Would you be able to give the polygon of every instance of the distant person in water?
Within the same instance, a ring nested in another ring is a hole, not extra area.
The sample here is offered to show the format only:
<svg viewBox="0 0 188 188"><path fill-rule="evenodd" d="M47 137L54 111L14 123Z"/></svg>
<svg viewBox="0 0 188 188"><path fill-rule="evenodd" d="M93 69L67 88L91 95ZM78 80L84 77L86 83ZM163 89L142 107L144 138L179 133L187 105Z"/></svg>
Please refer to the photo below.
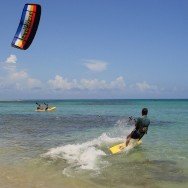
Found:
<svg viewBox="0 0 188 188"><path fill-rule="evenodd" d="M37 106L37 110L41 110L42 108L41 104L35 103L39 106Z"/></svg>
<svg viewBox="0 0 188 188"><path fill-rule="evenodd" d="M46 107L45 106L45 111L47 111L49 107L48 104L44 103Z"/></svg>
<svg viewBox="0 0 188 188"><path fill-rule="evenodd" d="M144 135L145 134L147 134L149 123L150 125L150 121L148 117L147 118L148 110L147 108L143 108L142 111L142 117L140 117L136 120L135 125L135 129L127 136L126 145L127 147L131 139L136 139L140 140Z"/></svg>

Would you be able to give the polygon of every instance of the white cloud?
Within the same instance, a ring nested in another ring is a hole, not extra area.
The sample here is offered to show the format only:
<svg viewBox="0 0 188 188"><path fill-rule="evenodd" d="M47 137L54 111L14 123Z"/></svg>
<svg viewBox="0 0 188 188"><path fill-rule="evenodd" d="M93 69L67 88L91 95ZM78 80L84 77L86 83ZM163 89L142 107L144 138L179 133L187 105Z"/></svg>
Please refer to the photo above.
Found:
<svg viewBox="0 0 188 188"><path fill-rule="evenodd" d="M84 63L85 67L92 71L97 72L101 72L107 69L107 63L103 61L98 60L94 60L90 59L91 60L85 60L86 63Z"/></svg>
<svg viewBox="0 0 188 188"><path fill-rule="evenodd" d="M69 90L73 88L74 88L74 84L76 84L74 80L71 82L70 82L66 79L65 79L62 77L58 75L56 75L54 80L49 80L48 83L53 87L51 88L58 89Z"/></svg>
<svg viewBox="0 0 188 188"><path fill-rule="evenodd" d="M55 78L43 83L41 81L30 76L26 70L19 70L16 65L15 63L11 63L9 62L17 61L17 57L10 56L13 58L7 58L7 61L2 63L2 70L1 70L3 73L0 78L0 89L4 88L13 91L31 91L31 89L43 89L45 88L49 90L65 90L63 91L79 90L79 92L85 90L95 91L104 90L108 91L111 90L120 90L125 89L125 83L124 79L121 75L115 79L111 81L101 80L94 78L96 79L74 79L70 80L59 75L56 75ZM99 69L103 71L106 67L106 63L89 60L91 64L95 64L94 69L99 71ZM41 86L45 85L45 87Z"/></svg>
<svg viewBox="0 0 188 188"><path fill-rule="evenodd" d="M136 86L140 91L153 90L151 91L155 91L159 88L155 85L151 85L149 84L145 81L144 81L140 83L136 83Z"/></svg>
<svg viewBox="0 0 188 188"><path fill-rule="evenodd" d="M61 90L69 90L73 89L88 90L103 90L122 89L120 90L125 89L125 82L122 76L118 77L114 80L108 83L108 82L104 80L92 79L83 79L79 80L79 81L75 79L70 81L67 80L69 79L65 79L59 75L56 75L54 79L53 80L49 80L48 83L51 87L52 89Z"/></svg>
<svg viewBox="0 0 188 188"><path fill-rule="evenodd" d="M17 70L16 64L17 59L15 55L10 55L5 62L3 62L1 71L3 72L3 76L0 77L0 87L2 88L11 89L22 90L27 89L38 88L42 86L42 84L40 80L33 78L28 75L27 71L23 70Z"/></svg>
<svg viewBox="0 0 188 188"><path fill-rule="evenodd" d="M12 55L12 54L6 59L6 63L11 63L15 64L17 60L17 59L16 55Z"/></svg>
<svg viewBox="0 0 188 188"><path fill-rule="evenodd" d="M95 79L92 80L82 79L77 87L80 89L84 89L93 90L97 89L95 90L100 89L108 89L108 85L105 80L101 80Z"/></svg>
<svg viewBox="0 0 188 188"><path fill-rule="evenodd" d="M123 90L124 88L125 90L126 85L123 77L121 76L118 77L113 81L110 83L111 88L115 88Z"/></svg>
<svg viewBox="0 0 188 188"><path fill-rule="evenodd" d="M14 87L18 90L30 89L43 87L42 86L42 84L40 80L30 77L27 72L23 70L22 71L18 71L16 69L13 73L12 70L6 77L6 82L5 80L7 87L8 85L12 87L16 86Z"/></svg>
<svg viewBox="0 0 188 188"><path fill-rule="evenodd" d="M41 81L37 79L31 78L28 77L27 80L27 86L30 88L38 88L38 89L42 87L42 85Z"/></svg>
<svg viewBox="0 0 188 188"><path fill-rule="evenodd" d="M22 70L23 71L18 71L14 70L14 73L12 70L10 74L9 73L9 78L13 81L22 80L23 79L27 79L28 77L28 76L27 72Z"/></svg>

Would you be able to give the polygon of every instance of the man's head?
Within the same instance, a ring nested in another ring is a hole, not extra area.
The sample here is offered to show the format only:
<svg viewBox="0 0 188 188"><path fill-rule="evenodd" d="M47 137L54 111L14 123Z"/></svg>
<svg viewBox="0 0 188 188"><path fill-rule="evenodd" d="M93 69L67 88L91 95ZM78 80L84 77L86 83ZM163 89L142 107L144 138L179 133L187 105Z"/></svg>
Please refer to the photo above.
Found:
<svg viewBox="0 0 188 188"><path fill-rule="evenodd" d="M148 109L147 108L143 108L142 111L142 116L149 114L148 113Z"/></svg>

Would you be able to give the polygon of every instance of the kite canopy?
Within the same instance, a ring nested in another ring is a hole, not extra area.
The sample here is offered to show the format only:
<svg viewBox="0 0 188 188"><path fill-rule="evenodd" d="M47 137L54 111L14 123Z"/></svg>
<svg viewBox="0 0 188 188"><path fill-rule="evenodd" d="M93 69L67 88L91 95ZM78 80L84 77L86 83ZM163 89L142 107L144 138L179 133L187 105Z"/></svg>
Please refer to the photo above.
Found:
<svg viewBox="0 0 188 188"><path fill-rule="evenodd" d="M13 47L25 50L30 46L35 36L38 26L40 20L41 12L41 6L38 4L25 4L20 21L20 22L13 40L11 44Z"/></svg>

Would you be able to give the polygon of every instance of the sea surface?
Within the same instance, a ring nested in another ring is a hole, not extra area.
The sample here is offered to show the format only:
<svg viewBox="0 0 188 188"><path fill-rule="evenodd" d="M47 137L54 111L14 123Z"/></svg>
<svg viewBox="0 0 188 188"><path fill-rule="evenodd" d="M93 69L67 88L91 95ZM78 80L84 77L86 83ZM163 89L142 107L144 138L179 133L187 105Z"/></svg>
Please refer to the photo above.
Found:
<svg viewBox="0 0 188 188"><path fill-rule="evenodd" d="M6 101L0 102L0 188L7 188L103 188L107 187L128 188L188 188L188 100L45 100L33 101ZM134 123L129 121L130 116L136 118L140 116L142 107L146 107L150 110L148 115L151 121L148 134L143 137L141 145L118 154L112 155L108 148L124 141L126 137L134 128ZM58 107L55 112L35 112L36 105L35 102L41 103L45 102L52 106Z"/></svg>

